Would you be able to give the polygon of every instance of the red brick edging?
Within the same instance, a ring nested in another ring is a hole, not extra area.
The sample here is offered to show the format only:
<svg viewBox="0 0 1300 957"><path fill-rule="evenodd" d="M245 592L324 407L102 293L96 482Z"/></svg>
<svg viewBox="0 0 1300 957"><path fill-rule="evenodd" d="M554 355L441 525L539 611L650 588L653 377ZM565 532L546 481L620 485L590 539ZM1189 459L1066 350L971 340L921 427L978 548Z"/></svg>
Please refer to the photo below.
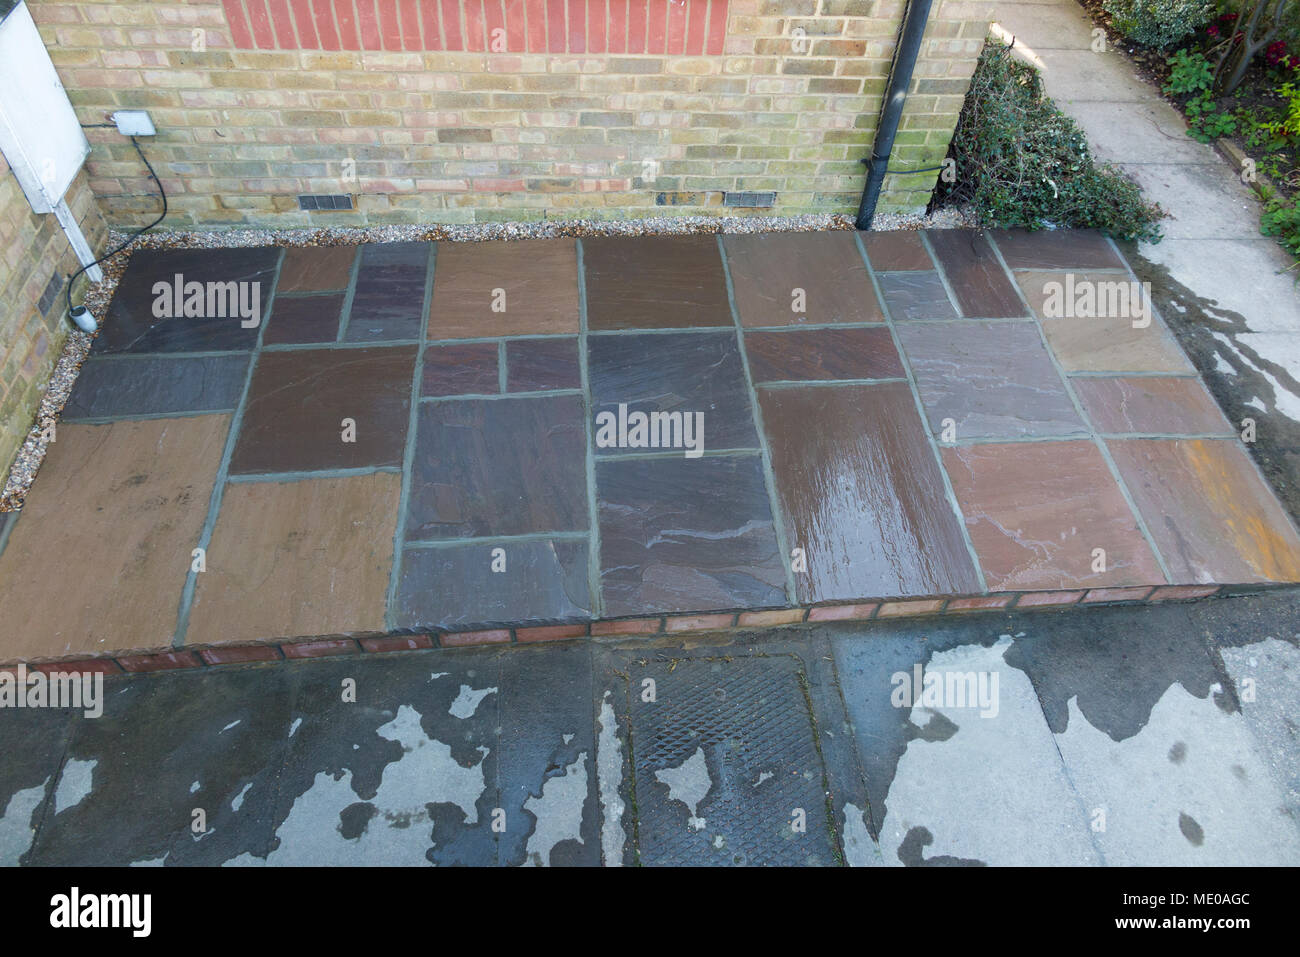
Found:
<svg viewBox="0 0 1300 957"><path fill-rule="evenodd" d="M454 632L430 631L425 633L319 637L149 652L109 654L101 657L25 662L27 669L44 672L85 672L109 675L137 674L214 666L371 653L388 653L429 649L537 643L588 638L641 637L748 629L810 623L962 614L1017 609L1049 610L1078 605L1154 603L1203 599L1221 593L1225 585L1167 585L1082 590L1017 592L978 596L885 600L699 614L675 614L574 623ZM0 671L14 671L18 663L0 665Z"/></svg>

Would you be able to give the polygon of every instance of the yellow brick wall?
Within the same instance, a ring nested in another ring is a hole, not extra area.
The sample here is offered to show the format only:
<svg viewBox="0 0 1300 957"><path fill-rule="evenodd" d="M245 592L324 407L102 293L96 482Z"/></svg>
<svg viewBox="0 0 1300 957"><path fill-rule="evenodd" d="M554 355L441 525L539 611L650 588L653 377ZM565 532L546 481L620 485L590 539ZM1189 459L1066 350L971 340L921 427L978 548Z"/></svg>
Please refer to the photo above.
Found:
<svg viewBox="0 0 1300 957"><path fill-rule="evenodd" d="M33 422L46 383L56 363L69 330L61 280L54 301L40 302L54 274L65 277L80 267L53 214L34 214L8 164L0 155L0 475L5 475ZM92 248L100 249L106 237L106 227L89 189L85 171L81 172L65 195ZM74 293L85 286L84 278L79 280Z"/></svg>
<svg viewBox="0 0 1300 957"><path fill-rule="evenodd" d="M31 10L83 123L102 123L117 108L148 109L160 133L143 144L168 188L171 227L351 225L719 213L724 190L776 190L777 206L758 215L855 212L866 174L859 160L869 154L903 6L901 0L731 0L725 52L720 56L592 55L234 50L220 2L30 0ZM987 16L971 2L936 1L891 166L908 169L941 161L986 29ZM136 225L151 219L158 207L154 189L129 144L113 130L91 130L90 185L113 225ZM887 179L881 210L914 210L926 204L936 173ZM301 213L295 200L299 193L355 193L355 212ZM205 51L192 50L194 29L203 30Z"/></svg>

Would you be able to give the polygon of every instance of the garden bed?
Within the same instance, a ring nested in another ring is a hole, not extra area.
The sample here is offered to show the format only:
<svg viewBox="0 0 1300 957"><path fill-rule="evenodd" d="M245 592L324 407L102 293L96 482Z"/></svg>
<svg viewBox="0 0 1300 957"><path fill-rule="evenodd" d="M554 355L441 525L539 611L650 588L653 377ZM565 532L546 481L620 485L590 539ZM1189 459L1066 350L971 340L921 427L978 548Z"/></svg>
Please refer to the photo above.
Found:
<svg viewBox="0 0 1300 957"><path fill-rule="evenodd" d="M1221 3L1208 20L1179 39L1163 47L1147 45L1121 32L1103 0L1078 0L1095 23L1105 29L1110 45L1127 53L1140 76L1158 88L1164 98L1182 112L1189 125L1189 135L1204 143L1217 143L1234 163L1248 157L1254 167L1242 167L1243 181L1252 184L1263 203L1260 232L1274 236L1294 255L1300 256L1300 81L1300 9L1289 9L1276 36L1253 57L1235 89L1221 90L1214 81L1214 68L1225 44L1242 43L1240 24L1249 11L1249 4L1241 12Z"/></svg>

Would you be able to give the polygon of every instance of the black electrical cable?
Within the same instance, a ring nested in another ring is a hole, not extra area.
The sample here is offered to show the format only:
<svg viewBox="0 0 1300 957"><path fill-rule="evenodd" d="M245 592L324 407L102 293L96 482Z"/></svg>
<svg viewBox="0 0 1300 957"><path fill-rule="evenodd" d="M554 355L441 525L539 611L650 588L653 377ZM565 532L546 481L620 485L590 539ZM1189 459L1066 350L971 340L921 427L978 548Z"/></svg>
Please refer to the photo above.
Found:
<svg viewBox="0 0 1300 957"><path fill-rule="evenodd" d="M891 174L906 175L940 170L945 169L943 165L929 167L909 170L887 169L886 172Z"/></svg>
<svg viewBox="0 0 1300 957"><path fill-rule="evenodd" d="M65 298L68 315L72 313L71 291L76 279L90 268L111 258L123 250L150 229L162 222L168 211L167 199L163 185L141 148L136 138L131 136L131 142L157 186L162 200L162 212L154 221L136 232L110 252L88 264L84 265L68 278L65 290ZM111 124L97 124L106 126Z"/></svg>

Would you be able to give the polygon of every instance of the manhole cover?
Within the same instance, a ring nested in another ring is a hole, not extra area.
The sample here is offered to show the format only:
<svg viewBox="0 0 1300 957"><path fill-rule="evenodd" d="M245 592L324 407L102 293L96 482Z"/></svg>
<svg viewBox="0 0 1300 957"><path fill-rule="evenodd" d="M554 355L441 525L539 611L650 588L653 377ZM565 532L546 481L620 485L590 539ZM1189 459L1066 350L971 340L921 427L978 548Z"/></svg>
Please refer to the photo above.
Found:
<svg viewBox="0 0 1300 957"><path fill-rule="evenodd" d="M631 724L641 859L646 864L683 865L783 865L832 864L834 859L823 790L823 768L815 746L814 731L801 683L798 659L782 656L652 662L631 669ZM653 679L653 701L646 700L646 679Z"/></svg>

